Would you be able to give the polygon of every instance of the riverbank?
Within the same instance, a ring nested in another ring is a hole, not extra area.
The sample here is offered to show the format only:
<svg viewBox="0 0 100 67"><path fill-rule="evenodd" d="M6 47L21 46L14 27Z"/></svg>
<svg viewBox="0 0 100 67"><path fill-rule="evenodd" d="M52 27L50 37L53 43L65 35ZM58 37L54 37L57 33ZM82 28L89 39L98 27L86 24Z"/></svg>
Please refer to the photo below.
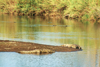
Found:
<svg viewBox="0 0 100 67"><path fill-rule="evenodd" d="M65 1L67 0L52 0L54 1L50 0L45 0L47 1L39 0L40 1L34 0L36 1L28 0L30 1L22 0L8 0L6 1L0 1L0 12L3 13L17 15L21 15L21 16L25 15L32 16L42 16L57 17L57 18L66 17L67 19L69 18L76 19L80 19L82 21L89 21L96 22L100 23L100 2L97 0L96 1L88 0L90 1L86 0L87 1L81 0L82 1L71 0Z"/></svg>
<svg viewBox="0 0 100 67"><path fill-rule="evenodd" d="M66 52L77 51L81 51L78 49L70 48L59 46L54 46L41 44L34 43L26 42L14 41L4 40L0 40L0 52L12 52L25 51L39 49L48 49L52 50L56 52Z"/></svg>

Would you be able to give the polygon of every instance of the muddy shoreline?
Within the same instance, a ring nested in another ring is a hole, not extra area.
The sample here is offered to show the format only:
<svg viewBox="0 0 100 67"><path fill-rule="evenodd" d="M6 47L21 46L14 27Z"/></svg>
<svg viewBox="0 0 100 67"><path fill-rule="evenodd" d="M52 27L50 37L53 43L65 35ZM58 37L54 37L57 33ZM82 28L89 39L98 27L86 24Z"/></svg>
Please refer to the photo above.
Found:
<svg viewBox="0 0 100 67"><path fill-rule="evenodd" d="M0 52L14 52L23 51L23 50L25 51L29 50L42 49L48 49L52 50L56 52L67 52L76 51L80 51L82 50L72 48L68 48L60 46L54 46L42 44L40 44L28 42L14 41L4 40L0 40Z"/></svg>

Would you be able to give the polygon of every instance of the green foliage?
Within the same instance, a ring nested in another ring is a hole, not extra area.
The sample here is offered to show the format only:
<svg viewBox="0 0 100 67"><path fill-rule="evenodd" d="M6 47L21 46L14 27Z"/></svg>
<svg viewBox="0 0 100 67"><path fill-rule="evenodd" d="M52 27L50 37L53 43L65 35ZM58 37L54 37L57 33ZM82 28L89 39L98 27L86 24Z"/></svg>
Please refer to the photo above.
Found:
<svg viewBox="0 0 100 67"><path fill-rule="evenodd" d="M4 13L10 13L14 12L15 8L17 8L16 4L17 4L18 1L16 0L0 0L0 10Z"/></svg>
<svg viewBox="0 0 100 67"><path fill-rule="evenodd" d="M37 15L41 15L50 14L52 13L57 15L62 14L62 15L66 15L68 14L70 18L79 18L84 20L88 20L95 19L100 17L100 9L99 11L100 7L100 1L98 0L0 0L0 11L4 13L16 13L21 14L19 13L34 15L34 14Z"/></svg>

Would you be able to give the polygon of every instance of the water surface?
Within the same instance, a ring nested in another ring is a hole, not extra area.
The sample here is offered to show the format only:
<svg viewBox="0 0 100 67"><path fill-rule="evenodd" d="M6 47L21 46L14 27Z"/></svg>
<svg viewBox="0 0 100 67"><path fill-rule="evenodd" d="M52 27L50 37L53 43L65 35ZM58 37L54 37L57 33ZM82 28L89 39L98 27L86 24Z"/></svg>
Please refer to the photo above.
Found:
<svg viewBox="0 0 100 67"><path fill-rule="evenodd" d="M67 43L77 44L81 46L83 49L83 51L69 52L57 52L52 54L46 55L37 56L37 55L20 54L13 52L0 52L0 67L100 67L100 25L98 24L90 23L92 24L84 24L80 22L72 20L60 19L54 19L44 18L36 17L18 16L4 15L0 15L0 39L3 40L10 40L19 41L30 42L43 44L50 45L56 45L58 46Z"/></svg>

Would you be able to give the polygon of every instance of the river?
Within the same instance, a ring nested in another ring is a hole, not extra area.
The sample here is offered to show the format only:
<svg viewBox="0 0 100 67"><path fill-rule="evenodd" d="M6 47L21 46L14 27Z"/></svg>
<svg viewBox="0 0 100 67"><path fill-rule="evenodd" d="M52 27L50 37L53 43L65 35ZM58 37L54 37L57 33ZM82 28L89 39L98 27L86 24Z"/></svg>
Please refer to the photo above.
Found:
<svg viewBox="0 0 100 67"><path fill-rule="evenodd" d="M41 17L37 17L21 16L4 15L0 15L0 40L10 40L17 41L30 42L42 44L58 46L64 44L69 43L73 44L77 44L81 46L83 50L82 51L68 52L56 52L52 54L44 55L39 55L25 54L21 54L14 52L0 52L0 67L100 67L100 24L94 23L84 23L77 21L73 20L69 20L62 18L64 19L53 19Z"/></svg>

